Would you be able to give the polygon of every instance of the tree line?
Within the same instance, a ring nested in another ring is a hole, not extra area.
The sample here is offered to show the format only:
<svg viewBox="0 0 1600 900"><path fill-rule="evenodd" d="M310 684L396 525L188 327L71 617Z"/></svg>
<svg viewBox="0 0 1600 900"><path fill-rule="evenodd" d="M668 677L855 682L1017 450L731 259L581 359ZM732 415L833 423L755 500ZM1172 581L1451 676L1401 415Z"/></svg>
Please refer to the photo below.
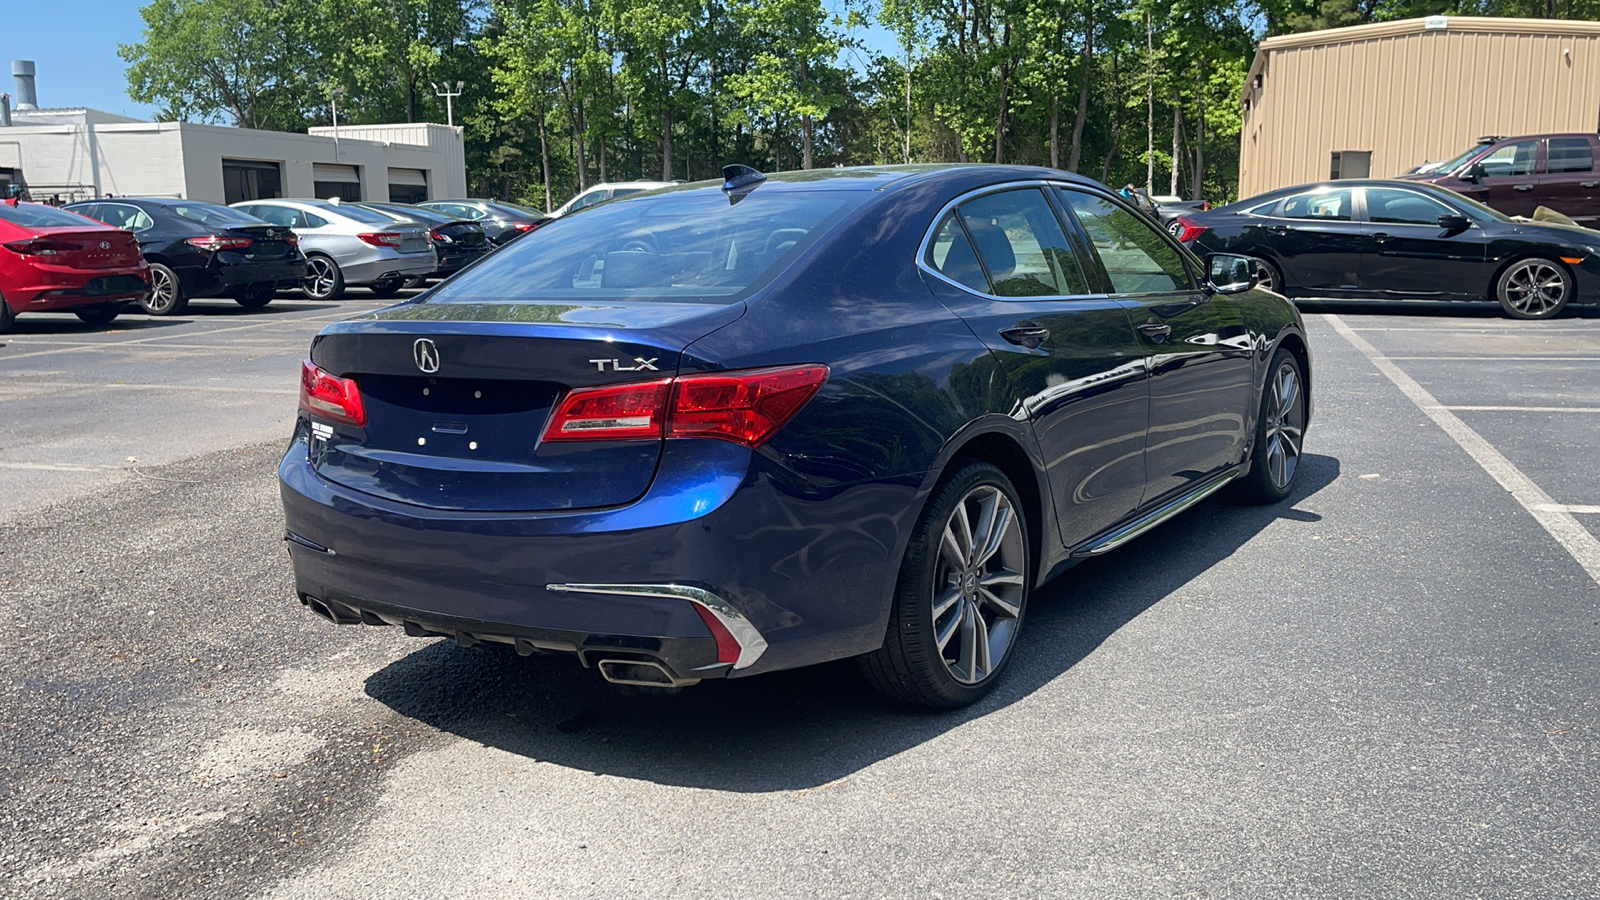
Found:
<svg viewBox="0 0 1600 900"><path fill-rule="evenodd" d="M453 106L464 133L470 191L550 208L595 181L696 179L715 177L726 162L742 162L767 171L906 162L979 161L1048 165L1119 184L1218 202L1233 198L1237 184L1241 88L1258 39L1268 35L1434 14L1600 18L1600 0L1475 0L1445 5L1409 0L850 0L831 10L820 0L155 0L142 8L143 39L121 47L132 99L159 107L159 118L293 131L338 120L353 123L444 120L444 103L432 85L466 84ZM870 22L892 36L892 47L870 47L862 34Z"/></svg>

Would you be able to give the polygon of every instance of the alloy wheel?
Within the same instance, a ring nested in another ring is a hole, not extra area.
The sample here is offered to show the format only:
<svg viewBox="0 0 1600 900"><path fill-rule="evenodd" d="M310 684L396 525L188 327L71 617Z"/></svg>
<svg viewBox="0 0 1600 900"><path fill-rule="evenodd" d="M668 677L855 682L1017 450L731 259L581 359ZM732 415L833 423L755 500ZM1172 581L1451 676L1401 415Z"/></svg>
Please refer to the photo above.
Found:
<svg viewBox="0 0 1600 900"><path fill-rule="evenodd" d="M1538 318L1553 314L1565 304L1567 290L1567 282L1564 274L1551 263L1541 260L1529 260L1518 264L1507 272L1502 283L1503 302L1514 312L1528 318Z"/></svg>
<svg viewBox="0 0 1600 900"><path fill-rule="evenodd" d="M1016 637L1025 594L1026 549L1018 513L1006 494L993 484L983 484L972 489L955 507L942 532L931 598L935 645L948 672L960 683L972 685L983 681L999 668Z"/></svg>
<svg viewBox="0 0 1600 900"><path fill-rule="evenodd" d="M306 292L314 299L324 299L332 294L336 284L336 276L334 265L331 261L321 257L312 257L308 261L309 274L306 279Z"/></svg>
<svg viewBox="0 0 1600 900"><path fill-rule="evenodd" d="M1277 288L1274 272L1270 266L1264 262L1256 260L1254 264L1257 286L1266 290L1276 292Z"/></svg>
<svg viewBox="0 0 1600 900"><path fill-rule="evenodd" d="M1294 365L1286 360L1279 367L1271 380L1267 406L1266 437L1266 472L1278 490L1286 489L1292 482L1300 459L1305 423L1305 409L1299 375Z"/></svg>
<svg viewBox="0 0 1600 900"><path fill-rule="evenodd" d="M147 311L153 314L161 314L169 311L177 304L178 288L176 280L171 272L163 267L152 267L150 271L151 279L151 288L145 304Z"/></svg>

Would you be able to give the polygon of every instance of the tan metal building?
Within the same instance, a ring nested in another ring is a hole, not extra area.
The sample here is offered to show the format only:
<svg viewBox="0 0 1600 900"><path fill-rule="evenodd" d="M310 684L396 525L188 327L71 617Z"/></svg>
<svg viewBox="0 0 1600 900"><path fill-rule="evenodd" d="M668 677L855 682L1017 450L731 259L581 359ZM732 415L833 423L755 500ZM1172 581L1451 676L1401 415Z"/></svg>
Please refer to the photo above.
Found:
<svg viewBox="0 0 1600 900"><path fill-rule="evenodd" d="M1600 131L1600 22L1436 16L1267 38L1260 44L1240 97L1244 107L1240 161L1240 198L1282 187L1340 177L1391 177L1422 163L1454 157L1481 136Z"/></svg>

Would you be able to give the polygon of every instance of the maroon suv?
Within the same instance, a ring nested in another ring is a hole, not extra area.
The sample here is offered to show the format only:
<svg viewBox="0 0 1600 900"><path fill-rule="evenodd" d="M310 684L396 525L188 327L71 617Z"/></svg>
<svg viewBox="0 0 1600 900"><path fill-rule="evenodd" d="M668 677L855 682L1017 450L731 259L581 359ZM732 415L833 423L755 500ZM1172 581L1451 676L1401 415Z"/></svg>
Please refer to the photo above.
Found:
<svg viewBox="0 0 1600 900"><path fill-rule="evenodd" d="M1416 172L1400 177L1438 184L1490 206L1507 215L1531 216L1537 206L1546 206L1591 227L1600 219L1600 175L1595 164L1600 154L1600 142L1595 134L1572 133L1505 137L1488 137L1453 159L1420 167Z"/></svg>

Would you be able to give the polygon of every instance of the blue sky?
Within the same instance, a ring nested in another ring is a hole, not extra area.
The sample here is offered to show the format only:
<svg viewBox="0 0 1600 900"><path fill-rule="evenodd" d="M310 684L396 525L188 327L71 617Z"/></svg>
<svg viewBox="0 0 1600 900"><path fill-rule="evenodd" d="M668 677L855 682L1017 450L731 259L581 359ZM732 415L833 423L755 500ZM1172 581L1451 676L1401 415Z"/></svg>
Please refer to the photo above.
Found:
<svg viewBox="0 0 1600 900"><path fill-rule="evenodd" d="M146 118L154 116L155 108L134 103L126 94L125 65L116 53L119 44L136 42L142 37L143 21L139 15L140 0L5 0L5 11L0 21L0 91L14 93L9 61L17 59L34 59L41 107L90 107L120 114ZM892 52L893 42L888 33L875 27L862 37L870 48ZM860 68L867 54L856 52L846 61ZM844 0L825 0L830 10L842 11Z"/></svg>

